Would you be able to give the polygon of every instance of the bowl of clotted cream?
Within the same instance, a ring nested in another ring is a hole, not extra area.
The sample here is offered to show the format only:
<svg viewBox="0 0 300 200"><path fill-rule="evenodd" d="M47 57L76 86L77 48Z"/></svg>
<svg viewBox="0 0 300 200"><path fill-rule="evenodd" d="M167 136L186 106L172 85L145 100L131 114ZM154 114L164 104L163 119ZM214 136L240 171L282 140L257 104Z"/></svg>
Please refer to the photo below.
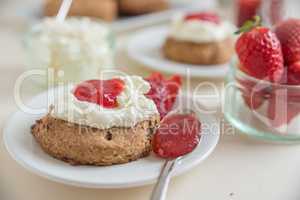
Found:
<svg viewBox="0 0 300 200"><path fill-rule="evenodd" d="M85 80L102 77L100 76L104 71L113 69L114 63L114 38L109 25L102 21L84 17L74 17L66 18L62 23L53 18L49 17L32 26L25 36L24 44L25 52L25 64L28 71L33 80L45 86L52 86L62 83L79 82Z"/></svg>

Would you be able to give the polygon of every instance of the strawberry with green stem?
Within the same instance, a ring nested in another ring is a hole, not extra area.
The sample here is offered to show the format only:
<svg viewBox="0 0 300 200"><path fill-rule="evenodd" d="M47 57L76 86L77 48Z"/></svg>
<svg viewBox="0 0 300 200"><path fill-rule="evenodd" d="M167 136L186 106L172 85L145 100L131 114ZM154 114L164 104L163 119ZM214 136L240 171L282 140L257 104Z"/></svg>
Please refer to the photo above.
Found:
<svg viewBox="0 0 300 200"><path fill-rule="evenodd" d="M239 61L239 68L247 74L256 78L273 82L278 82L281 80L284 70L283 56L282 54L281 45L276 35L268 28L261 26L261 22L260 17L256 16L253 21L248 21L235 33L241 34L236 43L235 47Z"/></svg>
<svg viewBox="0 0 300 200"><path fill-rule="evenodd" d="M254 20L250 20L245 23L235 34L241 34L237 41L235 48L239 59L238 65L241 71L242 71L248 75L260 80L263 80L273 82L278 82L281 80L284 70L283 57L280 43L278 39L274 33L270 29L261 26L261 22L260 17L256 16ZM259 108L263 103L268 94L267 94L269 90L266 88L258 90L256 86L257 82L256 81L242 80L238 80L242 87L241 92L245 102L248 107L253 110Z"/></svg>

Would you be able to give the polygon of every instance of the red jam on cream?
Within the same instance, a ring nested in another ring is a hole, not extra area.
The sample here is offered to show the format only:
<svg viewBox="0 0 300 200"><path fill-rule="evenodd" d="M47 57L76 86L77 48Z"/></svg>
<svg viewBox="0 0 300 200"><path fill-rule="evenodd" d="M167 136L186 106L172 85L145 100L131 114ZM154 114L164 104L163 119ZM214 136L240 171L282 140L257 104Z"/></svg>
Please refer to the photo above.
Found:
<svg viewBox="0 0 300 200"><path fill-rule="evenodd" d="M175 15L172 21L170 29L169 36L170 37L177 40L198 43L202 43L215 42L222 41L232 36L235 29L234 25L227 21L221 20L216 14L212 13L206 13L201 13L181 14Z"/></svg>
<svg viewBox="0 0 300 200"><path fill-rule="evenodd" d="M195 20L206 21L211 22L216 24L220 24L221 22L220 18L217 14L210 12L199 12L195 13L191 13L186 15L185 18L186 21Z"/></svg>
<svg viewBox="0 0 300 200"><path fill-rule="evenodd" d="M150 99L145 95L150 91L151 87L149 83L139 76L122 76L107 80L94 80L86 81L78 85L71 85L67 86L55 96L53 104L54 108L51 112L52 116L75 124L84 125L101 129L105 129L113 127L133 127L138 123L148 119L154 115L158 115L159 113L153 100Z"/></svg>
<svg viewBox="0 0 300 200"><path fill-rule="evenodd" d="M120 79L116 78L115 79L105 80L90 80L79 84L75 89L74 94L78 100L83 101L85 101L98 104L106 108L114 108L118 106L117 98L124 89L124 83L125 82Z"/></svg>

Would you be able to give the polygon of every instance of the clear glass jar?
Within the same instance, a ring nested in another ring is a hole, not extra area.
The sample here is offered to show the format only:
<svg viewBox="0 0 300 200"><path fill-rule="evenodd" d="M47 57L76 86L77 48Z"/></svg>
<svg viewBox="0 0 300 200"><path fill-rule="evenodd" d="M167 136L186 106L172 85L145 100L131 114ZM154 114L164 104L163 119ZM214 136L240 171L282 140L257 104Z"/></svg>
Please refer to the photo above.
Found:
<svg viewBox="0 0 300 200"><path fill-rule="evenodd" d="M285 85L273 84L273 83L251 77L238 69L236 60L232 62L230 72L227 78L227 85L225 93L225 104L224 111L226 119L237 129L249 136L264 140L280 142L300 142L300 86Z"/></svg>
<svg viewBox="0 0 300 200"><path fill-rule="evenodd" d="M61 24L56 23L54 18L47 18L38 24L34 25L27 33L24 40L25 58L27 71L33 71L32 80L43 86L50 86L67 83L76 83L81 81L100 77L101 72L108 69L111 70L114 66L114 57L115 51L113 34L109 26L104 21L83 17L71 17L73 18L68 18ZM37 73L35 75L34 69Z"/></svg>

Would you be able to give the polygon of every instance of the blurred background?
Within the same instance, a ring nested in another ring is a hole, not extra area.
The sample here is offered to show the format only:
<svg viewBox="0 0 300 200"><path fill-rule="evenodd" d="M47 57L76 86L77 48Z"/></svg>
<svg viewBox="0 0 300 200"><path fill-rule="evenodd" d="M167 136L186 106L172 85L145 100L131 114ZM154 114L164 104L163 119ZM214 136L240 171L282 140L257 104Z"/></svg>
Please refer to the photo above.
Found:
<svg viewBox="0 0 300 200"><path fill-rule="evenodd" d="M286 17L300 17L300 0L294 0L157 0L153 0L154 4L149 0L129 0L127 4L120 5L117 0L74 0L70 13L74 16L87 16L106 22L114 36L115 53L113 65L130 74L146 76L155 70L146 68L144 64L133 61L127 54L126 48L129 40L135 32L157 24L168 24L175 13L204 10L211 10L217 12L221 17L238 26L255 15L260 15L265 19L264 23L271 25ZM251 195L258 194L263 198L269 198L271 194L274 199L281 199L285 198L295 200L300 198L296 192L299 191L299 177L295 178L294 172L299 170L287 170L285 164L296 158L287 155L294 155L296 151L293 147L284 149L277 147L266 147L271 151L264 151L266 146L243 142L235 138L226 138L217 149L218 160L214 157L202 167L198 174L194 172L180 179L186 181L195 181L202 179L203 193L208 194L214 199L233 199L230 192L239 192L244 195L242 199L252 199ZM28 32L33 26L41 21L44 17L56 15L62 0L0 0L0 120L0 129L12 113L18 109L15 103L14 94L14 88L15 82L19 76L32 66L28 66L27 55L32 50L25 45ZM119 195L106 190L80 190L50 182L28 173L19 166L10 158L5 150L0 136L0 158L1 162L0 179L0 199L24 199L22 195L27 195L27 199L55 199L55 197L62 199L62 192L69 199L84 199L91 194L95 200L103 195L115 199L146 199L144 192L150 192L150 187L119 191ZM21 97L25 101L45 89L37 84L25 80L21 90ZM246 174L241 170L245 166L253 166L252 171L261 172L262 177L268 177L258 184L252 184L257 180L248 181ZM190 185L182 188L179 183L172 191L179 191L179 197L175 192L172 198L188 198L193 196L198 199L191 190ZM223 177L223 180L232 180L232 175L228 171L237 173L232 187L225 181L221 183L220 192L213 191L217 183L210 178ZM212 78L199 77L192 80L190 85L194 86L201 81L210 80L220 87L224 81L224 77L216 79ZM273 162L274 152L282 156L283 162ZM279 180L283 182L273 188L267 186ZM275 167L270 173L264 163L270 159L266 166ZM241 162L237 164L231 160L238 160ZM282 187L285 183L289 187ZM277 195L274 190L282 195ZM288 165L288 167L300 167ZM279 175L278 171L284 172ZM289 175L287 171L292 171ZM15 192L17 187L19 192ZM275 171L277 166L279 170Z"/></svg>

